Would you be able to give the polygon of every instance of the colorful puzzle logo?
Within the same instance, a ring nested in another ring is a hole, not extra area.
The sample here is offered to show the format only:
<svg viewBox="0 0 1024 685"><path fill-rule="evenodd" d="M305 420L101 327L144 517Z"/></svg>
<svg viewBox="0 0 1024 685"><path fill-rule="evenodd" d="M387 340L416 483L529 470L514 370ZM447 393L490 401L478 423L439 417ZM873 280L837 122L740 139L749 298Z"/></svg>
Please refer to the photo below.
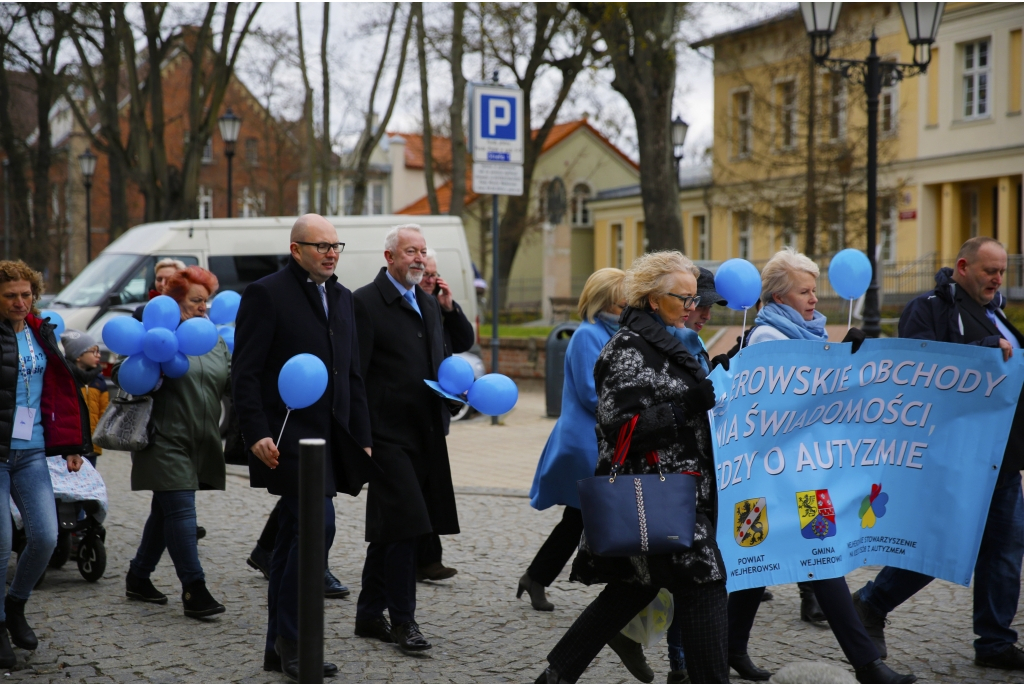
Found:
<svg viewBox="0 0 1024 685"><path fill-rule="evenodd" d="M800 521L802 537L809 539L822 539L836 535L835 511L828 490L819 490L805 491L796 493L796 497Z"/></svg>
<svg viewBox="0 0 1024 685"><path fill-rule="evenodd" d="M861 518L861 528L867 528L874 527L877 520L885 515L886 511L886 505L889 499L888 494L882 491L882 485L880 483L871 485L871 494L863 499L859 509L859 515Z"/></svg>

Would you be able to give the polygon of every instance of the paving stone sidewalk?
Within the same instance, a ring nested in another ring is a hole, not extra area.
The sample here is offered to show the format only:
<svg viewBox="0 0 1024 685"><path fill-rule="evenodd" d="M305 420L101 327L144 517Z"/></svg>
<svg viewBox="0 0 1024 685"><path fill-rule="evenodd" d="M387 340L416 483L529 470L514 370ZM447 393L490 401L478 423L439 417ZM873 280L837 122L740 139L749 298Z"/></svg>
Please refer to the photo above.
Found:
<svg viewBox="0 0 1024 685"><path fill-rule="evenodd" d="M340 666L339 682L532 682L544 667L546 654L599 590L568 582L568 568L548 592L557 609L551 613L533 612L525 598L515 599L516 582L561 514L559 507L537 513L525 497L539 453L554 422L543 417L543 395L526 384L519 407L496 428L483 418L453 425L450 443L462 534L444 538L445 562L460 570L451 581L419 584L417 618L434 648L427 657L405 657L393 646L354 637L352 631L363 553L364 497L336 499L338 535L330 555L330 567L353 591L353 599L326 601L326 656ZM107 542L110 559L106 576L94 585L82 579L73 563L49 573L28 604L27 614L41 641L35 654L18 649L19 669L3 676L6 682L280 682L280 675L261 671L267 582L244 563L275 500L263 491L249 489L243 468L231 467L226 492L198 493L199 521L209 532L198 547L211 592L228 607L222 617L201 621L185 618L181 612L180 586L166 554L152 580L171 597L164 607L129 601L124 597L124 576L149 509L150 492L130 492L128 455L108 452L99 459L111 500ZM1018 682L1022 675L973 666L970 590L936 580L891 618L888 664L900 671L913 670L923 682ZM828 659L848 668L829 629L801 623L796 586L774 587L775 600L762 604L749 650L756 662L773 670L795 660ZM613 653L604 649L580 682L634 682ZM664 642L647 651L658 682L665 682L668 666ZM873 576L875 569L862 569L849 576L854 589Z"/></svg>

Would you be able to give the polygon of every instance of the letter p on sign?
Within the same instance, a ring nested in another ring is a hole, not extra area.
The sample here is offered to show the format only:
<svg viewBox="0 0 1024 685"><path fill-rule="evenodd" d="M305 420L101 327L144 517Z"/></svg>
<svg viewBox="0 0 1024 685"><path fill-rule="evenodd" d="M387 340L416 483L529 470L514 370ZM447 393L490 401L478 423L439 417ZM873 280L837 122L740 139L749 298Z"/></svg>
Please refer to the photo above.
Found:
<svg viewBox="0 0 1024 685"><path fill-rule="evenodd" d="M482 100L483 109L482 136L488 138L514 140L516 136L515 123L515 100L511 98L483 95Z"/></svg>

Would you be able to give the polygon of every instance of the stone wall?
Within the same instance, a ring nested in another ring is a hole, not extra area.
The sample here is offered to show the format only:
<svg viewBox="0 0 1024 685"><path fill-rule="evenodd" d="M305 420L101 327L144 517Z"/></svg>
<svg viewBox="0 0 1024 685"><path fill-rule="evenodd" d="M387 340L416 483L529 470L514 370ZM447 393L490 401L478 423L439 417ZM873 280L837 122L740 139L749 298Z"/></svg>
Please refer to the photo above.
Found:
<svg viewBox="0 0 1024 685"><path fill-rule="evenodd" d="M515 379L545 379L545 371L546 357L545 350L546 338L538 337L528 338L501 338L499 350L499 372ZM482 355L486 368L490 370L491 353L490 348L490 339L482 340Z"/></svg>

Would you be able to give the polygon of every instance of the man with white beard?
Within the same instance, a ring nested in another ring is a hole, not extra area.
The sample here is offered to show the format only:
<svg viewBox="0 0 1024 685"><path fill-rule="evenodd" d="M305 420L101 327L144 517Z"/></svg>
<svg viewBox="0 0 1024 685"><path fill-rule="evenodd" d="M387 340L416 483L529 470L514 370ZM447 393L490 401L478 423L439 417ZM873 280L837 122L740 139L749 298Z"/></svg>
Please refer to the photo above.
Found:
<svg viewBox="0 0 1024 685"><path fill-rule="evenodd" d="M439 535L458 534L459 526L445 438L445 424L450 415L448 405L423 382L437 379L437 371L446 354L442 313L437 299L419 287L425 271L427 251L421 228L413 223L392 228L385 238L384 255L387 264L372 282L354 292L361 375L366 386L373 443L373 458L385 474L369 482L365 539L369 542L356 614L355 635L396 643L404 653L417 653L431 648L415 621L416 572L416 538L432 532Z"/></svg>

